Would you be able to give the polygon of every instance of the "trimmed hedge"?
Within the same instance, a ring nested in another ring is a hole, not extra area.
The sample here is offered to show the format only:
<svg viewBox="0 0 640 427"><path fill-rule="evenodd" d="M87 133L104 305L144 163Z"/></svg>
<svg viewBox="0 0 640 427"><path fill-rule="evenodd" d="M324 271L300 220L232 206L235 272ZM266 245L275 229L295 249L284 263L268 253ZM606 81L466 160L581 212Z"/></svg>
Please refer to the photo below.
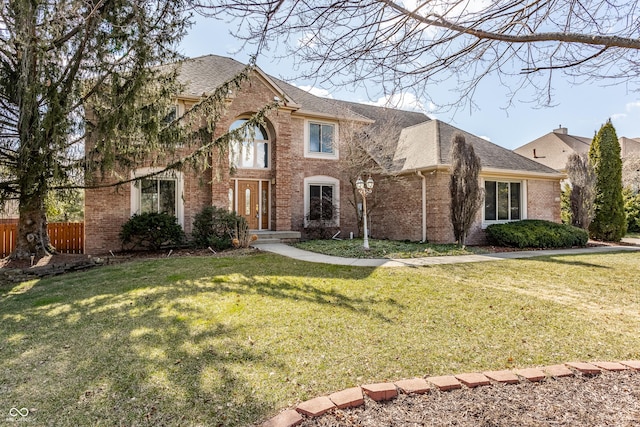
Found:
<svg viewBox="0 0 640 427"><path fill-rule="evenodd" d="M579 246L585 246L588 240L588 232L582 229L573 226L541 220L523 220L521 221L490 225L486 230L489 242L494 245L522 248L557 248Z"/></svg>

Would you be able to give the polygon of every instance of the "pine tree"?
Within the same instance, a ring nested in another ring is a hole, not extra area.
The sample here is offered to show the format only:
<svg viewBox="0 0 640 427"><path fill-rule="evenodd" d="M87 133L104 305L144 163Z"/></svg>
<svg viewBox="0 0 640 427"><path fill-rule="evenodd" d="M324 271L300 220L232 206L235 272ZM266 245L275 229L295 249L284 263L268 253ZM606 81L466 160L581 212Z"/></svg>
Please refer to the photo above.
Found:
<svg viewBox="0 0 640 427"><path fill-rule="evenodd" d="M465 246L467 235L482 202L483 193L478 181L481 164L480 158L476 155L472 145L466 143L464 136L457 132L453 137L451 152L451 177L450 184L451 206L451 220L455 238L459 245Z"/></svg>
<svg viewBox="0 0 640 427"><path fill-rule="evenodd" d="M170 117L180 85L177 81L181 56L175 49L189 24L190 1L181 0L5 0L0 3L0 207L8 200L18 200L19 218L14 258L40 257L53 251L47 233L47 202L53 192L59 195L76 188L122 184L130 179L130 170L144 164L164 164L169 169L178 169L184 166L209 167L212 147L220 147L223 154L231 133L214 139L215 124L225 110L225 100L230 90L237 90L248 77L254 61L240 74L219 87L180 118ZM269 105L245 124L251 126L260 120ZM186 155L178 147L193 148Z"/></svg>
<svg viewBox="0 0 640 427"><path fill-rule="evenodd" d="M589 227L591 237L599 240L610 241L619 241L625 235L627 227L624 208L624 202L622 188L622 163L620 155L620 146L615 129L609 119L594 138L589 151L589 158L594 167L596 178L595 216Z"/></svg>

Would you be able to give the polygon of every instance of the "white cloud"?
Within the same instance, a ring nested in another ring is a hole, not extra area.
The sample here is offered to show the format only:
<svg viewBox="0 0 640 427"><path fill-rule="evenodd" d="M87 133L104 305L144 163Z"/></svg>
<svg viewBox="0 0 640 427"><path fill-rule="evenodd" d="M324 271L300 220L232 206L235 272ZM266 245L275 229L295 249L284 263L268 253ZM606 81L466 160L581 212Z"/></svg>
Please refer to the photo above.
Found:
<svg viewBox="0 0 640 427"><path fill-rule="evenodd" d="M313 95L320 97L326 98L333 99L332 95L328 90L308 85L303 85L301 86L296 86L299 88L312 94Z"/></svg>
<svg viewBox="0 0 640 427"><path fill-rule="evenodd" d="M625 113L614 113L616 114L612 114L610 118L611 118L612 121L621 120L625 119L627 116L627 114Z"/></svg>
<svg viewBox="0 0 640 427"><path fill-rule="evenodd" d="M491 142L491 138L487 136L478 136L478 137L487 141Z"/></svg>
<svg viewBox="0 0 640 427"><path fill-rule="evenodd" d="M416 111L425 113L434 109L435 109L435 105L430 102L427 108L414 94L408 93L398 93L400 94L387 95L378 99L376 102L365 102L366 104L412 111Z"/></svg>
<svg viewBox="0 0 640 427"><path fill-rule="evenodd" d="M298 46L301 47L312 47L316 45L315 36L312 32L305 32L298 40Z"/></svg>
<svg viewBox="0 0 640 427"><path fill-rule="evenodd" d="M625 105L626 111L630 111L635 108L640 108L640 101L633 101L635 102L630 102Z"/></svg>

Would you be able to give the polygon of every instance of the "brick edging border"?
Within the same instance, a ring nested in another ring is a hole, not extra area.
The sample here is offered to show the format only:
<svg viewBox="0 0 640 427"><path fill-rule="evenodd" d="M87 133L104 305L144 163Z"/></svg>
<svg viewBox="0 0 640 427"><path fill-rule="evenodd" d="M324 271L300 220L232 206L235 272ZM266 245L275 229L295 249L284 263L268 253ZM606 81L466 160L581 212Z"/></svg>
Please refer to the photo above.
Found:
<svg viewBox="0 0 640 427"><path fill-rule="evenodd" d="M300 424L307 417L319 417L333 409L340 409L364 405L364 395L375 401L389 400L395 398L399 393L410 394L424 394L432 390L447 391L464 387L471 388L491 385L496 383L509 384L541 381L548 377L555 378L582 375L597 375L604 371L620 371L629 370L640 371L640 360L614 362L571 362L543 367L494 371L485 371L481 373L465 373L461 374L407 379L392 382L369 384L350 388L333 393L327 396L321 396L298 404L296 408L286 410L263 423L261 427L292 427Z"/></svg>

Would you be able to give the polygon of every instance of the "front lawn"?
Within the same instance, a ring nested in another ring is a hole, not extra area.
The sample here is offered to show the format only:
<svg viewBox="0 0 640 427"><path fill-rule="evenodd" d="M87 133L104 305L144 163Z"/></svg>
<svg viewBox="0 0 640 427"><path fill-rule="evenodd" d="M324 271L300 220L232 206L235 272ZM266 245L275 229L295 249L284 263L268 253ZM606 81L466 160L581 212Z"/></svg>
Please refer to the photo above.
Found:
<svg viewBox="0 0 640 427"><path fill-rule="evenodd" d="M363 248L363 239L356 239L334 240L312 240L296 243L295 246L301 249L328 255L352 258L378 258L399 259L416 258L436 256L465 255L481 253L487 253L479 248L469 247L463 248L454 244L436 244L412 242L406 241L379 240L369 239L370 250L366 252Z"/></svg>
<svg viewBox="0 0 640 427"><path fill-rule="evenodd" d="M92 425L242 426L260 421L297 402L358 384L422 376L580 361L640 359L640 267L636 252L542 258L415 268L360 268L306 263L269 254L232 258L177 258L130 263L0 288L0 407L10 422L9 408L28 408L31 425L81 426Z"/></svg>

